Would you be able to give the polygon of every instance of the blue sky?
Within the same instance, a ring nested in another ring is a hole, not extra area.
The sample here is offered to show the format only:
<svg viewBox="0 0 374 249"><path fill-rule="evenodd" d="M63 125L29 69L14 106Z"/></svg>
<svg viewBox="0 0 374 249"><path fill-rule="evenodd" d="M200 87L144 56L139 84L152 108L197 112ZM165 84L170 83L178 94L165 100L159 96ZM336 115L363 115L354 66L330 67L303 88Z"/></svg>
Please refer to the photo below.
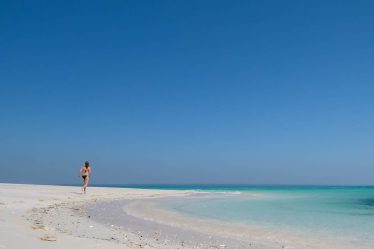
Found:
<svg viewBox="0 0 374 249"><path fill-rule="evenodd" d="M58 1L1 1L0 9L0 182L51 183L80 183L77 172L84 160L91 161L94 173L92 181L96 183L220 183L265 184L374 184L374 26L374 1Z"/></svg>

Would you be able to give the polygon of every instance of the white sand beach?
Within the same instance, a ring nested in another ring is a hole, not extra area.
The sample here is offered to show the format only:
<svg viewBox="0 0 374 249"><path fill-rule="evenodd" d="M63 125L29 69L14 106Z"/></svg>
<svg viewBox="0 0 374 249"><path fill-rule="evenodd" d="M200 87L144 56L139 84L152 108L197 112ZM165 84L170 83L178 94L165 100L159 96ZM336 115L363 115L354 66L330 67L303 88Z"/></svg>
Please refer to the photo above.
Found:
<svg viewBox="0 0 374 249"><path fill-rule="evenodd" d="M147 241L139 241L139 236L128 233L126 243L119 243L115 241L113 237L115 233L102 225L90 221L84 214L83 206L96 201L115 200L128 200L138 198L152 198L166 196L188 195L188 191L169 191L147 190L112 188L102 188L90 187L86 195L81 194L81 187L61 186L33 185L9 184L0 184L0 248L7 248L11 249L24 248L36 248L40 249L47 248L109 248L147 248ZM65 224L64 231L59 229L59 224ZM72 232L78 232L79 235L73 235ZM49 223L50 218L55 222Z"/></svg>

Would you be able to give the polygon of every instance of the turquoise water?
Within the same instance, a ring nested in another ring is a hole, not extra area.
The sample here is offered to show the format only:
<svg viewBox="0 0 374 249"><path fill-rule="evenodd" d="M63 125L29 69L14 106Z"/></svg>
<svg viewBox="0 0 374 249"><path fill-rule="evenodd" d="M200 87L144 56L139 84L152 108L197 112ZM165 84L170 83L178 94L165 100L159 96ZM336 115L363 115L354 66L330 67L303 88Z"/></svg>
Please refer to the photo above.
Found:
<svg viewBox="0 0 374 249"><path fill-rule="evenodd" d="M293 232L302 232L333 240L337 239L358 245L362 244L374 246L374 187L241 187L237 188L220 188L215 191L231 191L236 195L186 201L179 203L173 208L186 214L217 219L225 221L260 225L274 231L281 229Z"/></svg>
<svg viewBox="0 0 374 249"><path fill-rule="evenodd" d="M175 202L168 203L169 207L187 215L220 220L229 222L260 225L272 231L277 231L281 230L293 232L300 232L322 238L341 241L348 244L365 247L374 248L374 187L339 187L293 186L289 187L281 186L201 186L197 185L187 186L160 186L155 185L141 186L132 186L132 187L152 189L165 189L196 190L214 194L207 198L183 198Z"/></svg>

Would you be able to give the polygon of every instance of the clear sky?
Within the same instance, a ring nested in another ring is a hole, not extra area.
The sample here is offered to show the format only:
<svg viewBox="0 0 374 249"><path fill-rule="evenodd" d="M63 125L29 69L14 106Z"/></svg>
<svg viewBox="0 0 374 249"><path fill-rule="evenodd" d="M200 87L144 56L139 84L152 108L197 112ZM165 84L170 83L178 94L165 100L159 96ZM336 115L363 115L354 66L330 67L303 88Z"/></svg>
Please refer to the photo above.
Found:
<svg viewBox="0 0 374 249"><path fill-rule="evenodd" d="M213 183L272 184L374 184L374 1L265 1L236 1L204 0L192 1L9 1L0 1L0 182L49 183L81 183L77 176L79 168L86 159L93 165L93 183Z"/></svg>

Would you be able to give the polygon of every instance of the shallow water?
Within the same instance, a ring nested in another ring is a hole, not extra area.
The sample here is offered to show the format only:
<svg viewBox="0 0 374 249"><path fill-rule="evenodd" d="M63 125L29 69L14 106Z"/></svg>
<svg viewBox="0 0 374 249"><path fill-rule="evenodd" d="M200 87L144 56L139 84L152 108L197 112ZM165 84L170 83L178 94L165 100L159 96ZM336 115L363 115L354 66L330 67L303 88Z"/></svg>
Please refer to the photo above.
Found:
<svg viewBox="0 0 374 249"><path fill-rule="evenodd" d="M191 216L221 220L226 222L261 225L270 231L288 231L292 233L302 233L306 235L310 234L316 237L330 241L338 240L345 244L355 246L374 246L374 188L370 187L286 187L244 188L236 188L224 189L227 193L213 198L205 198L194 200L183 199L164 203L163 206ZM223 188L216 191L222 192Z"/></svg>

